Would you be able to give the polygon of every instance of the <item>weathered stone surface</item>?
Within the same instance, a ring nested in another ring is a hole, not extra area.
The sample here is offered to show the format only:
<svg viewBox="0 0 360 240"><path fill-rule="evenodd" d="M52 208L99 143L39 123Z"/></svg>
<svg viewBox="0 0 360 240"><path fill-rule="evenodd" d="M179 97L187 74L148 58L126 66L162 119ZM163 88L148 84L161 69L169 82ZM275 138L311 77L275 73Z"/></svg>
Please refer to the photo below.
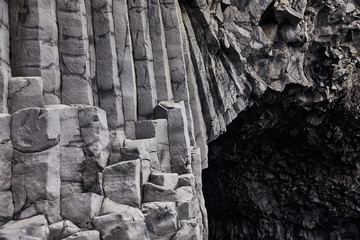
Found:
<svg viewBox="0 0 360 240"><path fill-rule="evenodd" d="M25 3L20 0L9 1L9 10L11 21L10 20L11 40L11 61L12 73L14 77L38 76L43 78L43 91L45 104L56 104L60 103L60 89L61 81L59 64L58 43L58 33L56 11L56 1L34 0Z"/></svg>
<svg viewBox="0 0 360 240"><path fill-rule="evenodd" d="M138 108L138 116L139 120L150 119L153 117L153 110L156 105L157 98L154 72L153 53L149 30L148 10L147 12L148 4L148 0L142 0L138 1L134 0L128 0L130 29L133 46L133 56L135 64L136 79Z"/></svg>
<svg viewBox="0 0 360 240"><path fill-rule="evenodd" d="M182 220L187 220L191 219L195 217L194 197L192 187L179 187L176 191L177 199L176 203L177 211L179 215L179 219Z"/></svg>
<svg viewBox="0 0 360 240"><path fill-rule="evenodd" d="M149 181L154 184L160 186L162 186L169 189L175 189L178 183L178 174L174 173L152 173L150 176L150 177Z"/></svg>
<svg viewBox="0 0 360 240"><path fill-rule="evenodd" d="M5 240L24 239L32 239L47 240L49 235L48 224L45 217L41 215L30 218L17 221L11 221L4 225L0 227L0 238Z"/></svg>
<svg viewBox="0 0 360 240"><path fill-rule="evenodd" d="M126 161L111 165L105 168L103 172L104 190L106 196L119 203L126 204L137 207L139 207L141 203L140 181L141 181L140 177L141 165L140 160L133 160L131 161Z"/></svg>
<svg viewBox="0 0 360 240"><path fill-rule="evenodd" d="M129 208L127 209L118 211L115 213L94 217L94 223L95 227L99 230L101 235L103 239L109 239L140 240L149 240L148 232L146 226L145 219L140 210L135 208Z"/></svg>
<svg viewBox="0 0 360 240"><path fill-rule="evenodd" d="M157 153L157 143L155 138L150 138L148 139L131 140L127 139L124 142L124 148L122 148L122 156L123 160L127 159L129 160L134 159L134 157L141 159L145 159L150 160L151 166L151 171L156 172L160 172L161 168Z"/></svg>
<svg viewBox="0 0 360 240"><path fill-rule="evenodd" d="M167 119L159 119L155 120L145 120L136 122L136 138L139 139L156 138L157 153L159 161L161 166L161 170L167 172L171 172L170 161L169 143Z"/></svg>
<svg viewBox="0 0 360 240"><path fill-rule="evenodd" d="M41 77L13 77L9 82L9 100L10 112L13 113L17 111L25 108L34 107L40 107L44 104L43 95L43 83Z"/></svg>
<svg viewBox="0 0 360 240"><path fill-rule="evenodd" d="M194 240L200 240L201 238L199 227L196 222L197 221L192 220L190 221L180 221L181 228L180 229L171 239L172 240L185 240L189 239Z"/></svg>
<svg viewBox="0 0 360 240"><path fill-rule="evenodd" d="M116 45L117 57L117 61L119 73L119 77L121 82L121 88L122 96L123 110L125 125L125 131L127 125L137 120L137 107L136 78L134 62L133 55L133 49L131 36L129 22L128 7L127 0L113 0L113 10L116 14L113 15L114 19L115 41ZM126 131L126 135L129 137L132 137L133 133Z"/></svg>
<svg viewBox="0 0 360 240"><path fill-rule="evenodd" d="M57 16L59 32L59 43L60 65L62 73L62 103L67 104L82 104L93 105L94 103L92 91L90 53L90 48L88 38L88 34L85 1L78 0L76 1L61 0L56 2L57 4Z"/></svg>
<svg viewBox="0 0 360 240"><path fill-rule="evenodd" d="M78 232L68 237L64 238L64 240L100 240L100 233L97 231L93 230L91 231L84 231Z"/></svg>
<svg viewBox="0 0 360 240"><path fill-rule="evenodd" d="M11 128L11 139L15 149L22 152L37 152L45 150L57 144L59 140L60 130L60 121L58 112L50 109L38 108L27 108L29 109L24 109L17 112L12 115Z"/></svg>
<svg viewBox="0 0 360 240"><path fill-rule="evenodd" d="M112 1L108 0L91 0L92 5L93 23L93 27L95 35L96 62L97 82L97 86L99 94L100 107L106 111L108 120L109 129L124 128L124 121L122 97L121 86L119 77L119 73L114 32L114 25Z"/></svg>
<svg viewBox="0 0 360 240"><path fill-rule="evenodd" d="M0 143L3 144L10 140L10 129L11 115L4 113L0 113Z"/></svg>
<svg viewBox="0 0 360 240"><path fill-rule="evenodd" d="M25 206L36 202L42 200L54 201L60 198L60 146L55 146L42 152L28 153L23 153L16 151L14 151L12 186L13 198L15 206L15 213L18 213ZM44 209L44 213L50 211L51 211L51 208L47 209Z"/></svg>
<svg viewBox="0 0 360 240"><path fill-rule="evenodd" d="M178 180L178 185L179 187L186 186L190 186L190 187L194 186L195 182L194 175L192 174L182 174L184 175L179 175Z"/></svg>
<svg viewBox="0 0 360 240"><path fill-rule="evenodd" d="M180 228L178 217L175 206L174 202L154 202L150 203L144 203L142 206L142 211L145 217L147 226L149 231L151 235L155 235L155 237L151 237L151 239L157 239L156 235L157 236L167 235L169 234L173 234Z"/></svg>
<svg viewBox="0 0 360 240"><path fill-rule="evenodd" d="M6 143L2 144L0 144L0 190L7 190L11 188L12 169L13 148L12 144L10 140L9 139Z"/></svg>
<svg viewBox="0 0 360 240"><path fill-rule="evenodd" d="M70 221L68 220L63 220L49 225L49 240L53 240L62 239L81 231L82 230Z"/></svg>
<svg viewBox="0 0 360 240"><path fill-rule="evenodd" d="M93 227L92 220L93 217L99 215L103 201L103 197L99 195L92 193L77 193L72 196L61 200L61 213L64 218L69 220L77 225L81 227L90 229Z"/></svg>
<svg viewBox="0 0 360 240"><path fill-rule="evenodd" d="M152 183L147 182L147 183L144 184L144 195L143 202L176 202L176 193L173 189L169 189L161 186L158 186Z"/></svg>
<svg viewBox="0 0 360 240"><path fill-rule="evenodd" d="M110 153L109 137L108 126L106 118L106 114L104 110L95 107L83 106L79 106L79 122L81 134L84 144L84 150L86 159L97 163L101 168L106 167Z"/></svg>
<svg viewBox="0 0 360 240"><path fill-rule="evenodd" d="M3 223L7 221L12 219L14 210L14 206L13 202L12 193L9 191L0 191L0 223Z"/></svg>
<svg viewBox="0 0 360 240"><path fill-rule="evenodd" d="M11 75L10 62L10 40L9 17L9 10L8 1L4 0L0 1L1 17L2 15L0 26L0 35L2 36L0 40L0 113L7 113L8 111L7 101L8 95L8 83L10 79Z"/></svg>

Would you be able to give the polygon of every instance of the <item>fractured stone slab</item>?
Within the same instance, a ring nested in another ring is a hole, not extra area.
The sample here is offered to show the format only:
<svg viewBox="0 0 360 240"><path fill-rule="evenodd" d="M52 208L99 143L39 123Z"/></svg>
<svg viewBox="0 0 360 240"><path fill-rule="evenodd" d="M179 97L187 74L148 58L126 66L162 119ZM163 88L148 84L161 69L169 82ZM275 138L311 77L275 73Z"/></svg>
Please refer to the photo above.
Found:
<svg viewBox="0 0 360 240"><path fill-rule="evenodd" d="M13 113L17 111L25 108L36 107L42 107L44 103L43 94L43 83L41 77L13 77L9 82L9 102L10 112Z"/></svg>
<svg viewBox="0 0 360 240"><path fill-rule="evenodd" d="M0 37L1 35L0 42L0 113L7 113L8 111L7 107L8 87L8 83L11 76L10 61L9 57L10 55L10 39L9 16L9 8L7 0L0 0L0 13L1 17L0 26Z"/></svg>

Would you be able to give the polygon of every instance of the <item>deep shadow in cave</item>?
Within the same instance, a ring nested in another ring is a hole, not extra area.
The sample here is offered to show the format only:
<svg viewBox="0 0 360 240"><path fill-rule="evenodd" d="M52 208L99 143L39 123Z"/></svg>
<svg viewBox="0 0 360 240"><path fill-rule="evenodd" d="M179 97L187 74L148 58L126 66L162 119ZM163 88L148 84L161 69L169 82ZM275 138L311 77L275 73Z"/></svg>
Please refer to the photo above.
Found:
<svg viewBox="0 0 360 240"><path fill-rule="evenodd" d="M209 168L203 171L204 194L209 217L209 240L262 239L351 240L360 239L360 162L359 155L360 123L358 109L360 94L358 89L350 92L340 94L338 100L331 102L325 100L319 90L290 86L281 93L269 91L254 105L240 114L223 135L209 145Z"/></svg>

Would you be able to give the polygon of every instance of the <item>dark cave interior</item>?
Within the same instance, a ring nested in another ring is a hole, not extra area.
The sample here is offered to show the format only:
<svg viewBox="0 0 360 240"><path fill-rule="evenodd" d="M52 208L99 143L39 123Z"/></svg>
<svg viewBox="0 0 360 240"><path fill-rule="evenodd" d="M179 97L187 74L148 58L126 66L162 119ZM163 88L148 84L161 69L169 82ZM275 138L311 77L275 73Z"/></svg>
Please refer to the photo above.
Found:
<svg viewBox="0 0 360 240"><path fill-rule="evenodd" d="M353 240L360 239L360 163L359 159L360 147L360 126L358 110L359 88L354 88L349 92L339 92L335 101L325 100L319 89L298 87L290 84L282 93L269 90L255 103L245 111L241 113L224 134L209 144L209 168L203 171L204 196L209 217L209 240L260 239L293 239L320 240L325 239L338 240L342 239Z"/></svg>

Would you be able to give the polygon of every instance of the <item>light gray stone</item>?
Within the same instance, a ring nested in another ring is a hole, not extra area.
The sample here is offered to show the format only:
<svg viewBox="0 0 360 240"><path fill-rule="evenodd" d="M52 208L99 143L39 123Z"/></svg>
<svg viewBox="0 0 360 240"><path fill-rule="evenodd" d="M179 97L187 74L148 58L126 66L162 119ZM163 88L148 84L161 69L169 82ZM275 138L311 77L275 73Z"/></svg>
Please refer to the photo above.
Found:
<svg viewBox="0 0 360 240"><path fill-rule="evenodd" d="M64 218L69 220L74 223L79 227L91 229L93 227L92 222L92 217L99 215L101 208L103 200L103 196L98 195L93 193L77 193L72 196L61 200L61 213Z"/></svg>
<svg viewBox="0 0 360 240"><path fill-rule="evenodd" d="M92 230L90 231L84 231L78 232L68 237L64 238L64 240L100 240L100 233L98 231Z"/></svg>
<svg viewBox="0 0 360 240"><path fill-rule="evenodd" d="M142 211L145 217L147 226L149 231L151 235L155 235L155 237L151 237L151 239L157 239L156 236L160 236L169 234L173 234L180 228L179 221L174 202L152 202L150 203L144 203L142 206Z"/></svg>
<svg viewBox="0 0 360 240"><path fill-rule="evenodd" d="M13 77L9 82L9 100L10 112L13 113L17 111L25 108L36 107L42 107L44 103L43 94L43 83L41 77Z"/></svg>
<svg viewBox="0 0 360 240"><path fill-rule="evenodd" d="M29 218L38 215L44 215L50 224L61 220L62 218L60 214L60 201L61 200L57 199L52 201L44 200L37 201L31 204L20 212L15 218L17 220Z"/></svg>
<svg viewBox="0 0 360 240"><path fill-rule="evenodd" d="M77 0L61 0L56 2L57 4L57 16L59 31L59 41L60 65L62 73L62 103L67 104L82 104L93 105L94 103L92 91L90 53L90 48L88 38L88 34L85 1ZM79 54L75 54L71 52L72 48L79 52Z"/></svg>
<svg viewBox="0 0 360 240"><path fill-rule="evenodd" d="M176 191L176 199L177 197L176 205L180 220L187 220L191 219L195 217L195 213L194 196L193 192L192 187L179 187Z"/></svg>
<svg viewBox="0 0 360 240"><path fill-rule="evenodd" d="M10 45L9 12L9 8L8 1L2 0L0 2L0 13L1 17L0 30L0 36L2 36L0 40L0 113L7 113L8 111L7 103L8 99L8 83L10 79L11 75L10 62Z"/></svg>
<svg viewBox="0 0 360 240"><path fill-rule="evenodd" d="M22 0L9 1L10 17L13 20L10 21L11 39L11 58L13 77L35 76L42 77L43 81L43 92L45 104L56 104L60 103L60 87L61 83L58 48L58 33L56 13L56 5L55 1L37 0L29 0L25 6Z"/></svg>
<svg viewBox="0 0 360 240"><path fill-rule="evenodd" d="M0 223L5 222L12 219L14 210L14 206L12 197L12 193L9 191L0 191Z"/></svg>
<svg viewBox="0 0 360 240"><path fill-rule="evenodd" d="M0 144L0 190L7 190L11 188L12 169L13 148L12 144L10 140L9 140L3 144Z"/></svg>
<svg viewBox="0 0 360 240"><path fill-rule="evenodd" d="M102 239L106 239L137 240L150 240L146 226L145 219L143 215L139 215L136 211L142 211L134 208L135 214L130 214L132 213L127 211L123 212L119 212L105 215L96 217L94 217L94 224L97 230L99 230L101 235Z"/></svg>
<svg viewBox="0 0 360 240"><path fill-rule="evenodd" d="M200 230L198 225L195 220L191 220L189 221L180 221L181 227L179 231L170 239L173 240L190 240L188 239L195 240L201 240Z"/></svg>
<svg viewBox="0 0 360 240"><path fill-rule="evenodd" d="M60 150L59 146L55 146L47 150L41 152L31 153L22 153L14 150L14 158L13 171L12 186L13 198L15 206L15 213L19 212L25 205L34 203L37 201L44 200L53 201L60 198ZM44 212L48 213L45 208ZM51 211L51 208L47 209Z"/></svg>
<svg viewBox="0 0 360 240"><path fill-rule="evenodd" d="M168 134L168 128L166 119L159 119L155 120L145 120L136 122L136 139L142 139L155 138L156 140L157 153L159 161L161 166L161 170L167 172L171 172L170 163L169 141Z"/></svg>
<svg viewBox="0 0 360 240"><path fill-rule="evenodd" d="M148 182L144 184L144 196L143 201L144 203L149 202L176 202L176 193L173 189L169 189L161 186L158 186L152 183L151 183Z"/></svg>
<svg viewBox="0 0 360 240"><path fill-rule="evenodd" d="M100 103L100 107L106 111L108 119L108 124L110 129L115 129L124 128L124 123L123 108L121 86L119 77L119 73L116 50L116 45L114 33L113 7L111 0L91 0L92 5L93 25L95 36L96 63L97 77L97 85Z"/></svg>
<svg viewBox="0 0 360 240"><path fill-rule="evenodd" d="M39 108L30 108L26 109L23 109L17 112L12 115L11 128L11 137L14 148L15 149L22 152L39 152L54 146L58 143L60 134L60 121L58 111L53 110L49 109Z"/></svg>
<svg viewBox="0 0 360 240"><path fill-rule="evenodd" d="M152 173L150 176L150 182L156 185L171 189L175 189L178 183L178 177L179 177L177 173Z"/></svg>
<svg viewBox="0 0 360 240"><path fill-rule="evenodd" d="M5 143L10 140L10 129L11 115L9 114L4 113L0 113L0 144L1 144Z"/></svg>
<svg viewBox="0 0 360 240"><path fill-rule="evenodd" d="M191 161L190 156L190 141L188 129L188 124L185 111L185 107L183 102L179 103L161 102L155 109L155 118L166 118L168 122L168 131L170 151L170 158L171 171L175 173L181 174L185 174L190 172L189 165Z"/></svg>
<svg viewBox="0 0 360 240"><path fill-rule="evenodd" d="M141 194L140 177L141 167L140 160L133 160L131 161L126 161L115 164L104 168L103 175L103 183L105 195L114 201L119 203L126 204L137 207L139 207L141 203Z"/></svg>
<svg viewBox="0 0 360 240"><path fill-rule="evenodd" d="M156 105L157 98L155 78L153 62L153 57L152 44L150 39L148 13L147 9L148 7L148 0L128 0L130 30L132 39L133 49L133 54L135 66L136 78L138 109L138 120L151 119L153 116L153 110Z"/></svg>
<svg viewBox="0 0 360 240"><path fill-rule="evenodd" d="M31 218L17 221L11 221L4 225L0 227L0 238L5 240L24 239L28 239L47 240L49 233L48 224L45 217L43 215L39 215Z"/></svg>
<svg viewBox="0 0 360 240"><path fill-rule="evenodd" d="M63 220L49 225L49 240L56 240L65 238L71 235L81 231L82 230L70 221L68 220Z"/></svg>
<svg viewBox="0 0 360 240"><path fill-rule="evenodd" d="M134 65L132 40L130 31L128 9L127 0L113 0L113 11L117 14L114 14L114 21L115 39L117 54L117 61L119 73L119 77L121 81L121 87L125 127L126 134L129 138L132 134L131 132L127 131L126 126L133 122L137 121L137 105L136 82L135 66Z"/></svg>

